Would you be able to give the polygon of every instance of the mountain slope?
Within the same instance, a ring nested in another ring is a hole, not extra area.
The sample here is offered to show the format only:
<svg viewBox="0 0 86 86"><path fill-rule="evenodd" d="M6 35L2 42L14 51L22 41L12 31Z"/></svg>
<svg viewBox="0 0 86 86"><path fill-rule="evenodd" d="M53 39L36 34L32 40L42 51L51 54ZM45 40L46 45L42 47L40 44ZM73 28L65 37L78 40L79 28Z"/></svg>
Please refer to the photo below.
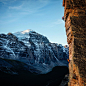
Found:
<svg viewBox="0 0 86 86"><path fill-rule="evenodd" d="M7 86L5 85L10 86L59 86L59 85L64 77L66 73L67 75L68 71L68 68L66 67L58 66L54 68L52 68L54 69L50 72L46 74L42 74L38 75L25 70L19 71L20 73L17 75L12 75L4 73L0 71L0 79L1 83L0 81L0 86Z"/></svg>

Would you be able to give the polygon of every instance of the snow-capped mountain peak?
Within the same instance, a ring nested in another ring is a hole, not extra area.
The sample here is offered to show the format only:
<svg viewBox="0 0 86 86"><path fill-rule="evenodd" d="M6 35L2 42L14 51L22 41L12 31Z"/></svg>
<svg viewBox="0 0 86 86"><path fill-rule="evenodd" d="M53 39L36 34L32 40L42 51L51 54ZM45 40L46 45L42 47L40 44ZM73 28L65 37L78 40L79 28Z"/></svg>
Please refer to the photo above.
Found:
<svg viewBox="0 0 86 86"><path fill-rule="evenodd" d="M55 43L50 43L48 39L46 39L48 38L40 34L36 33L36 32L29 29L24 31L9 34L5 35L6 34L0 34L0 58L10 59L14 59L20 61L20 62L24 62L25 64L30 65L37 69L41 71L41 73L46 73L50 71L54 66L66 66L68 65L67 61L68 55L66 52L68 51L68 48L66 48L66 50L64 46L64 51L63 52L63 47L62 45L58 45Z"/></svg>
<svg viewBox="0 0 86 86"><path fill-rule="evenodd" d="M27 29L27 30L20 32L23 34L28 33L32 31L31 29Z"/></svg>

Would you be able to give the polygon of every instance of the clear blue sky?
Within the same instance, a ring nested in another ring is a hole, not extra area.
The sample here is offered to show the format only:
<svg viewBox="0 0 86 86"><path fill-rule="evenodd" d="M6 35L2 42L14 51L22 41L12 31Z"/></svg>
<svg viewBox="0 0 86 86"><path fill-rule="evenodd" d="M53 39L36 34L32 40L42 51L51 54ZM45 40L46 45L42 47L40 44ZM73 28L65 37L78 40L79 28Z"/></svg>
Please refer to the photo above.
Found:
<svg viewBox="0 0 86 86"><path fill-rule="evenodd" d="M62 6L62 1L64 0L0 0L0 33L4 33L13 32L23 31L29 29L33 30L47 37L50 41L50 42L57 43L64 45L68 44L67 43L67 39L65 29L65 24L63 20L62 21L62 17L64 14L64 8Z"/></svg>

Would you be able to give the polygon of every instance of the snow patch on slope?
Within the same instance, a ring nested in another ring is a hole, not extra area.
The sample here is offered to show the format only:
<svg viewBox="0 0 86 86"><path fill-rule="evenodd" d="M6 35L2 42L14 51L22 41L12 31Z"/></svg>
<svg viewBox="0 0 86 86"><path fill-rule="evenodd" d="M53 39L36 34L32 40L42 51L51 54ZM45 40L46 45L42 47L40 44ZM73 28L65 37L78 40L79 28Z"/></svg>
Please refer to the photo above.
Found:
<svg viewBox="0 0 86 86"><path fill-rule="evenodd" d="M16 37L18 37L19 40L25 43L25 45L29 47L30 46L29 39L30 38L29 33L33 32L33 30L27 29L27 30L19 32L13 33Z"/></svg>

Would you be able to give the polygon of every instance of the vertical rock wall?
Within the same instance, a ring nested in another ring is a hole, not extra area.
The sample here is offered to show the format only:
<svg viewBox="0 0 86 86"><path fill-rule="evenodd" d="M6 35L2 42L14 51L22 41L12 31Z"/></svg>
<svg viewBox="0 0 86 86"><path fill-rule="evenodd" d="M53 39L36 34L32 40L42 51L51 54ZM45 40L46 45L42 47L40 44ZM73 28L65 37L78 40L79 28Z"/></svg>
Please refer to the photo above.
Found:
<svg viewBox="0 0 86 86"><path fill-rule="evenodd" d="M70 72L69 77L69 86L86 86L86 0L63 0L64 12L65 25L66 29L67 41L69 45L69 61L70 59L69 66L69 74Z"/></svg>

